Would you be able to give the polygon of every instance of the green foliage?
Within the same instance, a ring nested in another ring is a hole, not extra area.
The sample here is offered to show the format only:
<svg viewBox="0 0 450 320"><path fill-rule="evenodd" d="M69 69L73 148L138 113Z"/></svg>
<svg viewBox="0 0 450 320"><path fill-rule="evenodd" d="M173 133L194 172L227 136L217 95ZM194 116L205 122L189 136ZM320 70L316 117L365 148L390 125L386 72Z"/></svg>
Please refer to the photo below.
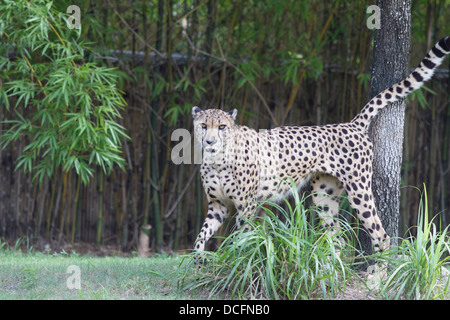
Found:
<svg viewBox="0 0 450 320"><path fill-rule="evenodd" d="M349 246L336 246L339 240L346 237L346 232L340 232L331 236L320 227L313 227L307 218L308 211L304 206L304 200L294 193L295 202L292 207L287 201L285 209L269 201L262 203L260 207L266 214L262 217L256 217L248 223L253 227L251 231L237 232L223 241L222 245L214 252L195 253L186 257L183 262L180 274L176 277L184 289L208 289L211 297L218 294L227 294L234 298L245 299L252 298L275 299L287 299L336 298L339 292L345 292L347 285L355 286L355 280L362 281L368 289L366 295L371 294L380 299L404 299L409 300L448 299L450 295L450 254L449 227L439 232L433 219L429 220L427 198L425 189L419 213L419 223L416 236L402 240L401 244L370 257L360 257L364 260L375 259L379 265L381 270L376 280L360 278L356 275L355 249ZM199 258L204 262L199 271L193 273L185 266ZM373 292L375 282L380 283L380 288ZM274 212L282 214L277 216Z"/></svg>
<svg viewBox="0 0 450 320"><path fill-rule="evenodd" d="M406 99L409 100L409 99L413 100L413 101L417 99L418 102L422 109L429 109L429 105L427 99L424 94L424 91L426 91L433 95L436 95L436 92L432 90L428 87L425 85L423 85L420 89L413 92L409 95L408 95Z"/></svg>
<svg viewBox="0 0 450 320"><path fill-rule="evenodd" d="M449 239L448 226L440 232L437 229L433 219L429 220L427 197L426 188L425 188L418 214L418 218L417 235L408 239L404 239L400 246L391 249L390 256L394 255L394 259L387 259L392 268L390 275L383 284L380 295L390 299L415 299L419 300L440 299L448 299L450 295L450 243Z"/></svg>
<svg viewBox="0 0 450 320"><path fill-rule="evenodd" d="M94 165L100 165L104 171L111 170L115 164L122 167L124 162L121 156L121 144L127 136L124 128L116 121L120 116L120 109L124 108L126 103L116 85L122 75L117 70L98 65L98 63L88 61L88 56L92 54L90 46L79 38L82 31L68 28L66 24L67 15L54 9L51 2L42 0L31 2L23 1L5 1L0 4L0 34L3 44L0 49L0 102L9 110L12 105L17 116L16 120L5 120L8 129L0 135L0 140L2 148L26 136L27 145L21 151L16 168L22 167L26 171L35 171L34 177L41 181L46 174L50 176L57 167L62 166L66 172L73 169L86 184L95 170Z"/></svg>
<svg viewBox="0 0 450 320"><path fill-rule="evenodd" d="M342 259L347 254L354 251L347 245L337 250L340 237L345 237L345 233L340 231L332 235L321 226L315 227L307 220L308 210L305 206L305 199L301 199L293 186L294 203L293 207L286 200L286 209L274 203L267 201L260 204L259 208L265 211L263 217L255 217L247 222L251 227L250 231L238 231L232 236L226 238L216 252L207 252L201 253L201 257L205 262L200 272L186 275L182 280L184 286L189 289L210 286L210 295L228 292L232 298L309 299L318 297L327 299L335 297L338 293L344 290L351 273L349 260Z"/></svg>
<svg viewBox="0 0 450 320"><path fill-rule="evenodd" d="M357 75L357 78L363 86L365 90L367 90L369 89L370 81L371 76L370 73L362 73Z"/></svg>
<svg viewBox="0 0 450 320"><path fill-rule="evenodd" d="M35 287L36 287L37 283L38 283L39 279L36 275L37 269L36 267L29 267L25 268L24 268L22 272L22 276L23 278L21 282L21 286L26 289L31 289Z"/></svg>

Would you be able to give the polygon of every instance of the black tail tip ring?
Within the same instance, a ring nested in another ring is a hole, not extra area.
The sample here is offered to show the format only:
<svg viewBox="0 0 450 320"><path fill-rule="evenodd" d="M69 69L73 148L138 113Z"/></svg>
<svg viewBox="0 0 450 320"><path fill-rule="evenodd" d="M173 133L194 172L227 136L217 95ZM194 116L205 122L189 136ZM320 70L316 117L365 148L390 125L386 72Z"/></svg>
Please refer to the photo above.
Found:
<svg viewBox="0 0 450 320"><path fill-rule="evenodd" d="M449 36L442 38L439 42L439 44L443 50L444 49L446 52L450 52L450 36Z"/></svg>

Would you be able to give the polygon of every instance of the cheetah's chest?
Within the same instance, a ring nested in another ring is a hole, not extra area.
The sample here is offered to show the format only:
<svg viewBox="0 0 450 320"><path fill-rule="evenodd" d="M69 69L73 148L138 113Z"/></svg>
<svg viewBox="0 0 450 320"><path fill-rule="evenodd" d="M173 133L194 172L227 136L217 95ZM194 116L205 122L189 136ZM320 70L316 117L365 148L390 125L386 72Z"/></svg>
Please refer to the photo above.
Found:
<svg viewBox="0 0 450 320"><path fill-rule="evenodd" d="M202 165L201 170L201 174L205 191L210 198L210 200L218 200L225 203L232 202L235 197L237 189L236 186L237 184L235 179L233 176L232 170L230 166L218 167Z"/></svg>

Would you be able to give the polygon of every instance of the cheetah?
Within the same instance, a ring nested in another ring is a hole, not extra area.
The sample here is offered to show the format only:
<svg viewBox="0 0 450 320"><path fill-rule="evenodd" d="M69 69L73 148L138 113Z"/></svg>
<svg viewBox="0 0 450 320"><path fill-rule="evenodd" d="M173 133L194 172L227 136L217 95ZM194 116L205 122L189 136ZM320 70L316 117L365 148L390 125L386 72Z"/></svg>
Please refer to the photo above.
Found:
<svg viewBox="0 0 450 320"><path fill-rule="evenodd" d="M411 92L420 88L423 83L431 78L436 68L450 51L450 37L445 37L435 44L415 70L402 81L381 92L368 102L354 119L347 123L333 124L317 126L283 126L258 132L253 129L235 123L237 109L227 112L217 109L202 110L198 107L192 107L195 141L201 146L203 153L202 163L200 169L203 186L208 202L207 216L194 245L194 250L203 251L208 240L220 227L229 213L228 208L233 204L237 211L236 222L237 227L241 227L246 219L255 211L258 200L270 199L276 201L288 196L292 189L289 183L280 183L281 179L291 178L299 190L309 182L313 201L319 210L319 216L332 233L339 229L338 216L339 197L345 189L351 207L356 211L358 218L370 236L375 253L389 248L389 238L384 229L377 213L371 188L372 176L373 145L368 135L368 129L372 120L381 109L398 100L404 98Z"/></svg>

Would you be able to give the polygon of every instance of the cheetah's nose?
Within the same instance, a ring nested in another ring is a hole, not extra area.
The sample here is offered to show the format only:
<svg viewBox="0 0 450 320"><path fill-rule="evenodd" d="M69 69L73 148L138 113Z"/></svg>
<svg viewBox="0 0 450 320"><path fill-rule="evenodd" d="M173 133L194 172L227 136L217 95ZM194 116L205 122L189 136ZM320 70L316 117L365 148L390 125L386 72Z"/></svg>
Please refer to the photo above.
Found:
<svg viewBox="0 0 450 320"><path fill-rule="evenodd" d="M206 142L208 145L212 145L216 143L216 140L206 140Z"/></svg>

